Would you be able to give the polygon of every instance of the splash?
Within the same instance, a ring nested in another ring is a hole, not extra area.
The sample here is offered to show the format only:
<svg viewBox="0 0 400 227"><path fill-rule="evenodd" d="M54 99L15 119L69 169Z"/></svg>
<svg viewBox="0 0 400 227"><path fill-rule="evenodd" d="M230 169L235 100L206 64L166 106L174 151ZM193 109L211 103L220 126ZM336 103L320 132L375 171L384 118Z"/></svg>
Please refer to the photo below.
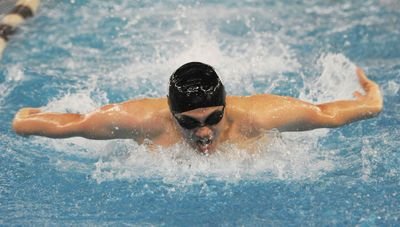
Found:
<svg viewBox="0 0 400 227"><path fill-rule="evenodd" d="M356 66L342 54L335 54L330 53L322 55L318 60L317 63L322 72L320 76L311 80L306 81L304 91L300 93L299 99L301 99L319 103L341 99L351 99L353 92L357 90L362 91L355 72L356 70Z"/></svg>
<svg viewBox="0 0 400 227"><path fill-rule="evenodd" d="M107 103L108 100L104 94L100 94L92 95L90 91L82 91L75 93L68 93L59 98L51 100L46 106L42 108L44 110L42 111L58 112L81 113L88 113L94 110L99 107L103 103Z"/></svg>
<svg viewBox="0 0 400 227"><path fill-rule="evenodd" d="M200 155L185 144L178 144L169 148L158 148L150 150L146 145L139 145L132 141L127 140L107 141L93 141L80 138L74 138L57 141L38 137L35 141L58 153L57 158L51 158L55 165L62 171L78 171L83 172L99 183L106 181L122 180L135 181L143 179L151 179L182 187L195 184L200 184L212 180L235 183L244 180L268 181L275 180L315 180L326 173L334 169L333 159L326 155L321 155L318 145L318 133L312 132L305 136L299 136L295 134L282 135L277 132L271 132L266 136L270 139L256 142L251 150L238 147L232 144L224 144L218 152L208 156ZM93 161L86 162L70 159L71 155L79 157L78 159L88 159Z"/></svg>
<svg viewBox="0 0 400 227"><path fill-rule="evenodd" d="M4 102L4 101L8 96L16 87L20 85L20 84L25 78L25 74L23 69L21 65L17 64L9 67L8 66L5 72L5 80L0 85L0 95L1 93L0 100L0 111L2 111L4 107L5 109Z"/></svg>

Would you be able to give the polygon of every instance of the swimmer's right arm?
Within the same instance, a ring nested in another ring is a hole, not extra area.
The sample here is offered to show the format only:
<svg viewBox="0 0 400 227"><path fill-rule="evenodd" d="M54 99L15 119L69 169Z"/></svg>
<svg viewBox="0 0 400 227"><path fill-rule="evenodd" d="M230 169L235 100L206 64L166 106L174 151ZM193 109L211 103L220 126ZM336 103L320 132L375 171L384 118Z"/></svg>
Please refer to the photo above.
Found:
<svg viewBox="0 0 400 227"><path fill-rule="evenodd" d="M88 114L56 113L43 112L35 108L22 108L16 115L13 122L13 128L16 133L23 136L28 136L32 135L43 136L53 138L84 137L84 138L101 140L108 139L121 139L128 138L138 140L147 133L151 133L154 128L148 127L143 119L143 115L139 113L128 113L122 110L124 106L121 104L110 104ZM138 108L140 112L142 108ZM143 129L149 129L146 131Z"/></svg>
<svg viewBox="0 0 400 227"><path fill-rule="evenodd" d="M16 115L13 122L13 128L16 133L23 136L31 136L29 135L43 136L51 138L64 138L75 137L77 136L92 139L112 139L121 137L121 133L119 133L118 122L112 121L111 116L101 109L88 114L59 113L43 112L35 108L22 108ZM110 115L117 117L115 113Z"/></svg>
<svg viewBox="0 0 400 227"><path fill-rule="evenodd" d="M18 134L22 136L28 136L33 135L44 136L54 138L65 138L75 136L77 133L77 127L83 118L84 116L79 114L59 113L43 113L40 109L36 108L21 108L17 113L14 118L12 125L14 131Z"/></svg>

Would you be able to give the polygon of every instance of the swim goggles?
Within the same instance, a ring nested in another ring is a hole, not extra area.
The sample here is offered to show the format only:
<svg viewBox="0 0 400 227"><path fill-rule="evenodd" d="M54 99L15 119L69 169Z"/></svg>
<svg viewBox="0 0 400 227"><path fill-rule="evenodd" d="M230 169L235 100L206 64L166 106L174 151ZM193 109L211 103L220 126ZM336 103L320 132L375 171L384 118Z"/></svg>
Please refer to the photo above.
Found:
<svg viewBox="0 0 400 227"><path fill-rule="evenodd" d="M173 115L181 127L185 128L186 129L190 129L199 128L208 125L215 125L219 123L223 117L224 113L225 105L222 110L217 110L213 112L208 116L204 122L201 122L196 119L193 118L188 116L182 115L176 116L174 113Z"/></svg>

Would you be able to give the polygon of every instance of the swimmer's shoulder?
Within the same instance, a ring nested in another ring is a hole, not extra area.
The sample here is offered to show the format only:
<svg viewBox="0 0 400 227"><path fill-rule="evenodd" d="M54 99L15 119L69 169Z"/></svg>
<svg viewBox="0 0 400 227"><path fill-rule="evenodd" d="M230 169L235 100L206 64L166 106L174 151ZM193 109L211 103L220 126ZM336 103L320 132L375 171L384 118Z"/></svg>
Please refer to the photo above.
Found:
<svg viewBox="0 0 400 227"><path fill-rule="evenodd" d="M141 98L139 99L133 99L125 101L119 104L122 107L129 109L135 109L140 108L147 111L152 110L157 110L170 108L168 107L168 103L166 98Z"/></svg>
<svg viewBox="0 0 400 227"><path fill-rule="evenodd" d="M243 96L227 96L226 100L227 104L227 106L233 109L244 110L248 110L252 109L257 105L266 105L277 102L282 101L291 97L287 97L270 94L255 94L257 95Z"/></svg>
<svg viewBox="0 0 400 227"><path fill-rule="evenodd" d="M167 100L166 98L142 98L138 99L134 99L128 100L118 104L121 110L126 114L122 114L130 117L129 118L135 119L143 124L143 128L151 129L155 129L163 131L171 128L171 123L172 119Z"/></svg>
<svg viewBox="0 0 400 227"><path fill-rule="evenodd" d="M102 111L114 111L127 114L138 117L147 117L157 115L167 115L169 112L169 107L166 98L141 98L137 99L133 99L129 100L119 103L109 104L101 108Z"/></svg>

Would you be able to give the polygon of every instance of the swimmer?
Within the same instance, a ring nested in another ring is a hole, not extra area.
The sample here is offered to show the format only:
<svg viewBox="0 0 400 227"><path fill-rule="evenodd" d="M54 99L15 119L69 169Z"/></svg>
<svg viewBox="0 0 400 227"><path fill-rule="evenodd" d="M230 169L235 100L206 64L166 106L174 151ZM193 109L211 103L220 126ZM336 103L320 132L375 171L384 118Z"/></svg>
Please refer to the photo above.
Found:
<svg viewBox="0 0 400 227"><path fill-rule="evenodd" d="M359 120L373 117L379 114L383 107L382 96L378 85L367 78L363 71L359 68L355 71L365 94L354 92L355 99L330 102L316 105L293 98L268 94L263 94L248 96L226 96L224 86L213 68L206 64L198 62L190 62L177 69L170 78L169 92L166 98L151 98L132 100L120 103L106 105L88 114L58 113L43 112L37 108L22 108L16 115L13 121L13 128L16 133L23 136L37 135L53 138L81 137L98 140L113 139L132 139L141 144L150 141L154 145L165 147L181 142L185 142L200 153L208 155L214 152L218 146L225 142L237 144L243 144L270 130L289 131L302 131L320 128L334 128Z"/></svg>

